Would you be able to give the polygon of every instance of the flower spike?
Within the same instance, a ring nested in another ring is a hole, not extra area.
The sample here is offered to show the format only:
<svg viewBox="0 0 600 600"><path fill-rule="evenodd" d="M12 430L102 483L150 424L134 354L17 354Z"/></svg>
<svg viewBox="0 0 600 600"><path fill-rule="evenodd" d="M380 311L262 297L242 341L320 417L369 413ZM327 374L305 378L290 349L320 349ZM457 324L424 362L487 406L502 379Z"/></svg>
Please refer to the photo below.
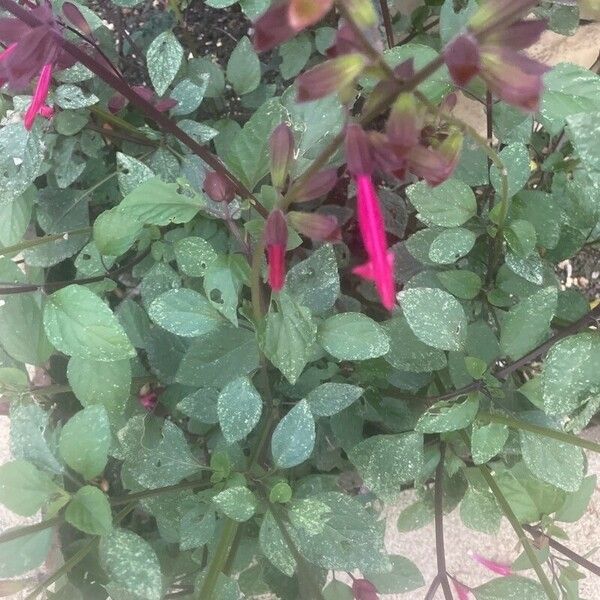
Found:
<svg viewBox="0 0 600 600"><path fill-rule="evenodd" d="M266 225L265 234L265 242L267 255L268 271L268 278L269 284L273 291L278 292L283 288L285 281L285 255L287 246L288 234L286 218L283 212L279 209L274 209L269 215Z"/></svg>

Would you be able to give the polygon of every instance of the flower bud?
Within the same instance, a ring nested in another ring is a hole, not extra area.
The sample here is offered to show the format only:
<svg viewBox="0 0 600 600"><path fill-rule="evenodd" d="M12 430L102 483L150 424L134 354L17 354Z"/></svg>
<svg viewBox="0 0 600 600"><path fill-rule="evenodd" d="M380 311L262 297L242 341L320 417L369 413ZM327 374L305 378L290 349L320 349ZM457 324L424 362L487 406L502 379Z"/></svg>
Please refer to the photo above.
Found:
<svg viewBox="0 0 600 600"><path fill-rule="evenodd" d="M445 62L452 77L455 83L460 86L465 86L473 77L479 73L481 66L479 44L476 38L470 33L463 33L452 40L446 47L443 54Z"/></svg>
<svg viewBox="0 0 600 600"><path fill-rule="evenodd" d="M268 276L269 284L273 291L279 291L283 288L285 280L285 256L288 238L288 234L286 218L283 212L279 209L274 209L269 215L266 223L265 232L265 243L267 255L268 271Z"/></svg>
<svg viewBox="0 0 600 600"><path fill-rule="evenodd" d="M319 99L342 90L351 84L360 75L366 64L366 60L362 54L351 53L328 60L304 73L297 78L297 102L304 102Z"/></svg>
<svg viewBox="0 0 600 600"><path fill-rule="evenodd" d="M215 202L230 202L235 197L235 188L232 182L227 178L217 172L209 172L206 175L203 185L204 192Z"/></svg>
<svg viewBox="0 0 600 600"><path fill-rule="evenodd" d="M74 4L70 2L65 2L62 6L62 11L66 19L77 29L89 37L93 37L93 33L88 23L78 7Z"/></svg>
<svg viewBox="0 0 600 600"><path fill-rule="evenodd" d="M262 52L270 50L291 39L297 32L295 28L289 23L289 2L285 1L281 1L274 4L263 13L253 24L254 29L253 44L257 52Z"/></svg>
<svg viewBox="0 0 600 600"><path fill-rule="evenodd" d="M295 197L295 202L307 202L325 196L336 185L338 178L336 168L329 169L323 170L312 176L308 182L302 184Z"/></svg>
<svg viewBox="0 0 600 600"><path fill-rule="evenodd" d="M345 142L345 149L348 172L354 176L367 174L371 174L373 170L373 159L369 139L366 133L359 124L349 124L346 129Z"/></svg>
<svg viewBox="0 0 600 600"><path fill-rule="evenodd" d="M374 27L378 24L378 16L371 0L342 0L343 3L346 9L356 24L363 29Z"/></svg>
<svg viewBox="0 0 600 600"><path fill-rule="evenodd" d="M270 150L270 166L272 183L277 188L283 188L285 184L294 158L295 146L294 138L291 130L287 123L281 123L272 133L269 140Z"/></svg>
<svg viewBox="0 0 600 600"><path fill-rule="evenodd" d="M517 20L526 16L529 12L538 2L538 0L486 0L480 7L467 24L475 33L492 31L498 28L504 27Z"/></svg>
<svg viewBox="0 0 600 600"><path fill-rule="evenodd" d="M416 175L424 179L432 187L439 185L450 177L457 165L462 147L463 138L461 134L457 132L452 134L437 148L427 148L421 145L415 146L410 152L408 157L409 163L409 169Z"/></svg>
<svg viewBox="0 0 600 600"><path fill-rule="evenodd" d="M290 211L287 216L292 227L301 234L317 241L339 241L341 238L338 221L336 217L332 215L326 215L318 213L313 213Z"/></svg>
<svg viewBox="0 0 600 600"><path fill-rule="evenodd" d="M155 107L157 111L161 112L165 112L173 108L178 105L178 101L174 99L170 98L164 98L159 100L155 103Z"/></svg>
<svg viewBox="0 0 600 600"><path fill-rule="evenodd" d="M353 582L352 589L355 600L378 600L379 597L377 591L376 587L369 581L365 579L354 579Z"/></svg>
<svg viewBox="0 0 600 600"><path fill-rule="evenodd" d="M288 15L288 19L291 26L298 31L314 24L321 20L327 13L332 8L333 0L290 0Z"/></svg>
<svg viewBox="0 0 600 600"><path fill-rule="evenodd" d="M404 93L399 95L393 105L387 122L386 129L387 134L390 141L400 152L407 150L419 143L421 128L421 121L415 96L411 93Z"/></svg>
<svg viewBox="0 0 600 600"><path fill-rule="evenodd" d="M111 97L108 102L108 108L111 113L115 114L121 111L128 104L128 100L122 95L118 93L114 93Z"/></svg>

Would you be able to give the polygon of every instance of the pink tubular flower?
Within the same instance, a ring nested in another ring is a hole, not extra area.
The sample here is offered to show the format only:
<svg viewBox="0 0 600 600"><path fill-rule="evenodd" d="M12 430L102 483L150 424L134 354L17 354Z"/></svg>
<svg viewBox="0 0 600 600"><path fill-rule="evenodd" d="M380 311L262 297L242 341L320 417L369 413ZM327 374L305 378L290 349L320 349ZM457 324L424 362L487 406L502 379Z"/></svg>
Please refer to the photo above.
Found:
<svg viewBox="0 0 600 600"><path fill-rule="evenodd" d="M470 588L453 578L451 580L454 587L457 593L459 600L469 600L470 594Z"/></svg>
<svg viewBox="0 0 600 600"><path fill-rule="evenodd" d="M140 390L138 397L138 402L143 408L149 412L153 411L158 403L159 390L153 390L145 387Z"/></svg>
<svg viewBox="0 0 600 600"><path fill-rule="evenodd" d="M24 117L24 125L27 130L31 130L38 114L41 114L47 118L47 115L52 114L48 112L48 108L45 104L47 98L52 77L52 64L46 64L42 69L31 104L29 106Z"/></svg>
<svg viewBox="0 0 600 600"><path fill-rule="evenodd" d="M512 569L510 565L505 564L496 562L485 557L477 553L472 553L471 558L491 571L502 576L508 576L512 574Z"/></svg>
<svg viewBox="0 0 600 600"><path fill-rule="evenodd" d="M288 234L286 218L283 212L279 209L274 209L269 215L266 225L265 232L265 242L267 255L268 273L268 278L269 284L273 291L278 292L283 288L285 281L285 255L287 247Z"/></svg>

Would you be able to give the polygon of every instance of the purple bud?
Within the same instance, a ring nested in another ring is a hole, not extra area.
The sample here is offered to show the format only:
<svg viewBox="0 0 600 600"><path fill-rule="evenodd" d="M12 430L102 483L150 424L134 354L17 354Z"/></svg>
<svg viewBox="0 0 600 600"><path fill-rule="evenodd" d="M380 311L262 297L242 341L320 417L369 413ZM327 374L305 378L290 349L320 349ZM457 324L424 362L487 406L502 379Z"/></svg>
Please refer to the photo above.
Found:
<svg viewBox="0 0 600 600"><path fill-rule="evenodd" d="M295 28L290 24L288 16L289 10L289 2L284 1L276 3L271 7L256 20L253 25L254 29L253 43L257 52L262 52L270 50L291 39L297 32Z"/></svg>
<svg viewBox="0 0 600 600"><path fill-rule="evenodd" d="M295 146L294 138L291 130L287 123L281 123L272 133L269 141L271 166L270 164L272 182L274 186L281 189L285 184L294 158Z"/></svg>
<svg viewBox="0 0 600 600"><path fill-rule="evenodd" d="M230 202L235 197L235 188L232 182L224 176L217 172L210 172L206 174L203 186L204 193L205 192L213 202Z"/></svg>
<svg viewBox="0 0 600 600"><path fill-rule="evenodd" d="M62 10L65 17L74 27L89 37L94 37L91 28L78 7L74 4L70 2L65 2L62 6Z"/></svg>
<svg viewBox="0 0 600 600"><path fill-rule="evenodd" d="M463 33L457 37L446 46L443 54L445 62L455 83L460 86L465 86L480 70L480 57L479 44L474 36L469 33Z"/></svg>
<svg viewBox="0 0 600 600"><path fill-rule="evenodd" d="M318 213L311 213L292 211L287 214L287 218L293 228L300 233L316 241L340 241L341 236L338 222L336 217L332 215L326 215Z"/></svg>
<svg viewBox="0 0 600 600"><path fill-rule="evenodd" d="M419 143L420 136L422 125L415 96L411 93L404 93L399 95L392 107L386 126L386 132L391 143L396 147L399 152L407 151L412 147Z"/></svg>
<svg viewBox="0 0 600 600"><path fill-rule="evenodd" d="M378 600L379 597L377 591L376 587L369 581L365 579L354 579L353 582L352 589L354 596L354 600Z"/></svg>
<svg viewBox="0 0 600 600"><path fill-rule="evenodd" d="M165 112L177 106L179 102L177 100L170 98L166 98L159 100L155 103L155 107L157 111L161 112Z"/></svg>
<svg viewBox="0 0 600 600"><path fill-rule="evenodd" d="M297 32L316 23L322 19L332 7L334 0L290 0L288 12L288 18L290 24Z"/></svg>
<svg viewBox="0 0 600 600"><path fill-rule="evenodd" d="M295 198L295 202L307 202L324 196L330 191L331 191L338 181L337 169L331 168L319 172L310 178L308 182L302 184Z"/></svg>
<svg viewBox="0 0 600 600"><path fill-rule="evenodd" d="M115 114L119 112L128 104L128 100L125 97L118 93L114 93L111 97L108 102L108 108L111 113Z"/></svg>

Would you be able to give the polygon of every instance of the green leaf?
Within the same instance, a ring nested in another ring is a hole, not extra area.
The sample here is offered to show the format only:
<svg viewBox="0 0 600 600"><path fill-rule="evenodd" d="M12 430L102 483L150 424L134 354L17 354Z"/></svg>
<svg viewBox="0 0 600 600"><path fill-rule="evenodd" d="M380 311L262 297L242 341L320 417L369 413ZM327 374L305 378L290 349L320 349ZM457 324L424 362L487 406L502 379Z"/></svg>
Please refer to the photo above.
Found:
<svg viewBox="0 0 600 600"><path fill-rule="evenodd" d="M505 238L512 250L518 255L522 257L527 257L535 248L537 237L535 227L528 221L522 219L518 219L511 222L504 233Z"/></svg>
<svg viewBox="0 0 600 600"><path fill-rule="evenodd" d="M479 407L479 402L477 394L468 395L463 401L439 401L428 409L419 419L414 430L424 433L436 433L459 430L464 428L472 422L476 415Z"/></svg>
<svg viewBox="0 0 600 600"><path fill-rule="evenodd" d="M503 352L513 359L521 357L544 341L549 332L550 323L556 311L558 294L556 288L549 287L538 291L520 301L515 307L511 309L502 321L500 343Z"/></svg>
<svg viewBox="0 0 600 600"><path fill-rule="evenodd" d="M486 463L500 453L504 447L509 435L509 431L506 425L495 423L491 423L484 425L474 422L471 438L471 452L474 463L478 465Z"/></svg>
<svg viewBox="0 0 600 600"><path fill-rule="evenodd" d="M313 450L316 437L314 420L308 404L306 400L301 400L285 415L277 425L273 433L271 442L273 458L276 465L281 468L287 469L300 464L309 458Z"/></svg>
<svg viewBox="0 0 600 600"><path fill-rule="evenodd" d="M65 520L81 531L93 535L106 535L110 533L112 529L112 518L110 505L107 497L101 490L93 486L88 485L80 488L73 497L66 508L65 515Z"/></svg>
<svg viewBox="0 0 600 600"><path fill-rule="evenodd" d="M600 337L591 333L581 333L562 340L553 346L547 355L542 375L542 386L544 406L544 411L551 415L565 415L576 409L598 393L598 386L600 386Z"/></svg>
<svg viewBox="0 0 600 600"><path fill-rule="evenodd" d="M354 403L363 393L363 389L357 386L348 384L328 382L320 385L309 393L306 397L308 404L313 415L318 417L331 416L343 410Z"/></svg>
<svg viewBox="0 0 600 600"><path fill-rule="evenodd" d="M412 561L405 557L400 555L390 555L389 558L392 564L392 568L390 572L365 572L364 575L376 588L379 594L398 594L410 592L426 585L423 576L418 568Z"/></svg>
<svg viewBox="0 0 600 600"><path fill-rule="evenodd" d="M11 578L25 573L41 566L47 557L51 547L55 532L52 528L48 528L12 540L7 542L0 543L0 577L5 578ZM4 532L10 531L10 529L5 529Z"/></svg>
<svg viewBox="0 0 600 600"><path fill-rule="evenodd" d="M574 115L567 118L569 136L582 163L596 182L600 181L600 152L597 141L597 124L600 117L600 112L588 113Z"/></svg>
<svg viewBox="0 0 600 600"><path fill-rule="evenodd" d="M267 511L264 516L259 533L259 542L260 548L266 557L276 568L289 577L293 576L296 565L296 563L291 553L271 512Z"/></svg>
<svg viewBox="0 0 600 600"><path fill-rule="evenodd" d="M239 486L226 489L214 496L212 500L215 505L228 517L235 521L242 522L249 520L256 512L258 505L256 498L252 492L246 487Z"/></svg>
<svg viewBox="0 0 600 600"><path fill-rule="evenodd" d="M131 215L121 211L119 207L116 207L103 212L95 219L93 227L93 238L96 246L100 254L107 256L120 256L129 250L140 236L143 230L143 224Z"/></svg>
<svg viewBox="0 0 600 600"><path fill-rule="evenodd" d="M35 195L33 186L31 187L22 194L14 199L10 202L4 203L0 200L0 246L6 247L18 243L22 238L30 222Z"/></svg>
<svg viewBox="0 0 600 600"><path fill-rule="evenodd" d="M271 488L269 495L269 501L272 503L279 503L284 504L288 503L292 499L293 493L292 489L287 482L280 481Z"/></svg>
<svg viewBox="0 0 600 600"><path fill-rule="evenodd" d="M47 474L39 470L29 462L22 460L16 460L0 465L0 503L16 514L27 517L32 516L42 507L57 497L66 493L55 484Z"/></svg>
<svg viewBox="0 0 600 600"><path fill-rule="evenodd" d="M436 225L444 227L458 227L477 214L477 208L475 195L469 186L459 180L449 179L440 185L433 188L422 182L411 185L407 189L407 194L412 204L419 211L418 218L428 225Z"/></svg>
<svg viewBox="0 0 600 600"><path fill-rule="evenodd" d="M470 468L465 471L469 485L467 491L460 504L460 516L463 523L471 529L492 535L498 533L502 518L502 513L487 485L483 479L479 470L475 468Z"/></svg>
<svg viewBox="0 0 600 600"><path fill-rule="evenodd" d="M531 173L529 154L526 145L519 143L513 143L505 147L499 154L504 166L507 171L508 187L508 197L510 198L523 189L528 180ZM493 165L490 171L490 177L492 184L498 193L501 193L501 179L497 168Z"/></svg>
<svg viewBox="0 0 600 600"><path fill-rule="evenodd" d="M146 181L153 178L155 174L147 165L133 157L119 152L116 153L118 172L118 181L121 194L125 196L136 189L139 186Z"/></svg>
<svg viewBox="0 0 600 600"><path fill-rule="evenodd" d="M291 384L295 383L313 354L312 349L316 339L317 327L312 318L308 309L297 304L288 293L282 291L271 305L267 316L264 334L261 339L261 347L266 357L281 371Z"/></svg>
<svg viewBox="0 0 600 600"><path fill-rule="evenodd" d="M92 405L75 414L64 426L61 432L59 447L62 458L71 468L79 473L87 480L94 478L102 473L106 465L111 439L110 425L106 410L102 405Z"/></svg>
<svg viewBox="0 0 600 600"><path fill-rule="evenodd" d="M421 528L433 521L435 516L433 502L428 499L422 499L410 505L399 514L396 525L399 532L404 532L413 531Z"/></svg>
<svg viewBox="0 0 600 600"><path fill-rule="evenodd" d="M217 330L204 335L194 340L185 354L180 364L176 375L177 381L186 385L221 388L237 377L250 373L259 367L259 358L258 347L254 333L242 328L223 327Z"/></svg>
<svg viewBox="0 0 600 600"><path fill-rule="evenodd" d="M398 498L402 484L412 481L420 476L423 468L423 436L417 433L408 433L395 435L376 435L364 440L349 451L349 457L364 481L364 485L370 489L385 502L391 502Z"/></svg>
<svg viewBox="0 0 600 600"><path fill-rule="evenodd" d="M192 81L200 82L204 82L206 77L208 77L208 84L204 96L208 98L215 98L223 95L225 84L225 80L222 68L208 57L193 58L188 63L188 76L190 76Z"/></svg>
<svg viewBox="0 0 600 600"><path fill-rule="evenodd" d="M281 123L283 116L283 108L278 99L270 99L261 106L252 116L221 157L231 169L249 189L253 190L256 185L269 171L269 149L268 142L271 132Z"/></svg>
<svg viewBox="0 0 600 600"><path fill-rule="evenodd" d="M167 291L153 300L148 310L149 317L156 323L171 333L184 337L196 337L217 329L223 322L219 312L215 310L207 298L191 289L180 288Z"/></svg>
<svg viewBox="0 0 600 600"><path fill-rule="evenodd" d="M432 242L429 248L429 259L433 262L439 264L452 264L462 257L468 254L474 246L476 239L476 234L469 230L464 228L452 228L441 232Z"/></svg>
<svg viewBox="0 0 600 600"><path fill-rule="evenodd" d="M166 183L156 177L146 181L132 191L124 198L117 208L127 216L145 224L164 226L173 223L188 223L206 203L202 195L181 193L179 185L175 183Z"/></svg>
<svg viewBox="0 0 600 600"><path fill-rule="evenodd" d="M262 413L262 400L260 395L247 377L240 377L226 385L219 395L217 408L219 421L223 435L229 444L243 439L252 431L259 421Z"/></svg>
<svg viewBox="0 0 600 600"><path fill-rule="evenodd" d="M91 106L99 102L99 98L93 94L84 92L82 89L75 85L69 84L65 84L59 86L54 93L54 99L57 105L63 109L78 109Z"/></svg>
<svg viewBox="0 0 600 600"><path fill-rule="evenodd" d="M212 511L205 512L201 507L194 507L181 517L180 531L181 529L180 550L183 551L203 546L211 540L215 532L216 522L215 513Z"/></svg>
<svg viewBox="0 0 600 600"><path fill-rule="evenodd" d="M159 562L155 552L148 542L133 532L122 529L115 529L112 533L101 539L99 549L100 561L103 568L110 577L113 590L120 592L120 597L132 600L161 600L163 593L162 576ZM115 593L111 590L111 597L115 597Z"/></svg>
<svg viewBox="0 0 600 600"><path fill-rule="evenodd" d="M89 289L78 285L71 285L57 291L49 297L44 310L44 327L49 340L60 351L70 356L106 362L121 360L135 356L135 351L121 326L108 306Z"/></svg>
<svg viewBox="0 0 600 600"><path fill-rule="evenodd" d="M452 296L443 290L431 288L414 288L400 292L398 296L408 323L414 333L421 341L430 346L444 350L460 351L464 348L467 332L467 320L461 304Z"/></svg>
<svg viewBox="0 0 600 600"><path fill-rule="evenodd" d="M540 479L568 492L575 492L580 488L584 474L584 455L582 449L567 442L560 441L528 431L519 430L519 437L524 462L533 474ZM525 420L547 428L560 430L552 419L540 412L532 412L528 413L521 413L520 417Z"/></svg>
<svg viewBox="0 0 600 600"><path fill-rule="evenodd" d="M209 242L200 237L186 237L175 242L174 251L178 266L182 273L191 277L204 277L209 266L217 257L217 254Z"/></svg>
<svg viewBox="0 0 600 600"><path fill-rule="evenodd" d="M558 135L565 123L567 117L577 114L594 112L600 110L600 78L596 74L585 68L570 63L561 63L544 75L544 92L540 112L542 122L552 135Z"/></svg>
<svg viewBox="0 0 600 600"><path fill-rule="evenodd" d="M208 264L204 277L204 289L207 297L213 306L221 312L235 327L238 323L237 316L238 297L244 283L248 281L250 273L248 263L242 255L235 255L219 256Z"/></svg>
<svg viewBox="0 0 600 600"><path fill-rule="evenodd" d="M203 101L209 78L207 73L198 83L190 79L184 79L177 84L169 96L179 103L171 109L171 115L187 115L197 110Z"/></svg>
<svg viewBox="0 0 600 600"><path fill-rule="evenodd" d="M84 407L95 405L103 405L109 414L122 414L130 394L131 382L131 365L129 360L113 361L109 363L81 358L74 356L69 361L67 369L67 377L73 392Z"/></svg>
<svg viewBox="0 0 600 600"><path fill-rule="evenodd" d="M305 306L314 314L319 315L323 314L332 308L340 293L340 285L338 269L335 253L332 244L326 244L314 252L305 260L293 266L288 272L286 278L286 291L300 306Z"/></svg>
<svg viewBox="0 0 600 600"><path fill-rule="evenodd" d="M530 579L513 575L494 579L472 590L476 600L505 600L523 598L530 600L546 600L547 596L540 584Z"/></svg>
<svg viewBox="0 0 600 600"><path fill-rule="evenodd" d="M165 31L154 38L147 51L146 56L146 61L151 82L158 96L162 96L173 81L179 70L183 57L184 52L183 48L172 31Z"/></svg>
<svg viewBox="0 0 600 600"><path fill-rule="evenodd" d="M312 49L312 44L308 34L302 34L280 45L279 52L282 59L280 70L282 76L284 80L290 79L299 74L306 65L311 55Z"/></svg>
<svg viewBox="0 0 600 600"><path fill-rule="evenodd" d="M334 579L328 583L322 592L323 600L354 600L355 597L350 587L341 581Z"/></svg>
<svg viewBox="0 0 600 600"><path fill-rule="evenodd" d="M450 40L463 30L472 16L476 13L479 7L478 3L474 0L469 0L467 3L463 2L458 6L461 6L461 10L455 11L455 4L454 0L445 0L440 11L440 36L443 44L447 44Z"/></svg>
<svg viewBox="0 0 600 600"><path fill-rule="evenodd" d="M219 422L218 411L218 404L219 390L215 388L201 388L187 396L177 404L177 409L191 418L203 423L214 424Z"/></svg>
<svg viewBox="0 0 600 600"><path fill-rule="evenodd" d="M455 270L451 271L445 271L437 273L437 277L445 288L452 294L458 298L466 300L473 300L479 293L482 286L482 281L478 274L465 270Z"/></svg>
<svg viewBox="0 0 600 600"><path fill-rule="evenodd" d="M390 344L389 339L384 329L377 323L362 313L350 312L331 316L321 324L318 331L318 342L330 354L340 360L365 360L382 356L389 352Z"/></svg>
<svg viewBox="0 0 600 600"><path fill-rule="evenodd" d="M590 475L584 479L579 489L571 494L568 494L563 504L557 512L555 516L556 520L564 522L575 522L583 517L596 488L597 479L597 475Z"/></svg>
<svg viewBox="0 0 600 600"><path fill-rule="evenodd" d="M226 74L235 91L239 95L248 94L256 89L260 83L261 75L260 61L248 37L244 36L239 41L230 56L227 66Z"/></svg>

